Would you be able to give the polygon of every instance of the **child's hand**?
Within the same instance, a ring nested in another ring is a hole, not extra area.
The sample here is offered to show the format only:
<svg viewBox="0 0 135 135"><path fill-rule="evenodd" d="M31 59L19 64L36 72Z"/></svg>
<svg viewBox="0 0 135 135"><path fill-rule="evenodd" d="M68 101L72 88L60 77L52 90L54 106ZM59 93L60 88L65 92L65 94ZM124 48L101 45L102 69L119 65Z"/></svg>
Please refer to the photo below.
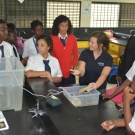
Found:
<svg viewBox="0 0 135 135"><path fill-rule="evenodd" d="M28 58L29 57L26 57L21 60L21 61L24 66L26 65Z"/></svg>
<svg viewBox="0 0 135 135"><path fill-rule="evenodd" d="M114 121L112 120L109 120L105 121L101 124L102 128L106 130L107 131L109 131L114 128Z"/></svg>
<svg viewBox="0 0 135 135"><path fill-rule="evenodd" d="M103 99L111 99L112 98L111 95L110 95L106 93L102 94Z"/></svg>
<svg viewBox="0 0 135 135"><path fill-rule="evenodd" d="M39 77L47 77L52 83L53 80L51 75L50 72L46 71L45 70L45 74Z"/></svg>
<svg viewBox="0 0 135 135"><path fill-rule="evenodd" d="M119 81L121 84L122 80L122 77L118 76L117 75L116 80Z"/></svg>
<svg viewBox="0 0 135 135"><path fill-rule="evenodd" d="M126 102L131 103L131 101L135 98L135 94L133 94L133 90L128 86L124 89L124 102L128 103Z"/></svg>

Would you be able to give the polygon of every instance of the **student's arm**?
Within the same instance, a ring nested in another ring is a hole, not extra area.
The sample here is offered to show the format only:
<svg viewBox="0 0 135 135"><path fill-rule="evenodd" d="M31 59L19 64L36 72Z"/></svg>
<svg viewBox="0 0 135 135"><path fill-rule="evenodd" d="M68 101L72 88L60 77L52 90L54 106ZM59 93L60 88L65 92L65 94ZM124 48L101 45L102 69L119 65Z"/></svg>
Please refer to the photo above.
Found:
<svg viewBox="0 0 135 135"><path fill-rule="evenodd" d="M128 72L126 73L126 77L129 78L125 80L117 91L116 91L111 95L109 95L106 93L102 95L104 99L106 98L110 99L114 97L123 91L124 91L125 88L130 85L133 79L135 72L135 68L134 70L135 65L135 61L132 66Z"/></svg>
<svg viewBox="0 0 135 135"><path fill-rule="evenodd" d="M135 77L134 75L133 80L131 86L131 90L132 88L134 95L135 93Z"/></svg>
<svg viewBox="0 0 135 135"><path fill-rule="evenodd" d="M27 72L26 70L26 75L28 78L31 77L46 77L51 81L52 81L52 77L50 73L51 72L45 71L38 71L28 70Z"/></svg>
<svg viewBox="0 0 135 135"><path fill-rule="evenodd" d="M84 76L85 72L85 68L86 64L84 61L78 61L78 70L76 70L70 69L71 73L72 74L76 76L76 75L80 77Z"/></svg>
<svg viewBox="0 0 135 135"><path fill-rule="evenodd" d="M27 64L28 57L26 57L21 60L21 61L24 66Z"/></svg>
<svg viewBox="0 0 135 135"><path fill-rule="evenodd" d="M59 62L56 58L55 61L55 65L56 63L55 68L56 70L57 68L57 75L54 77L53 78L52 82L54 83L58 83L61 82L62 78L62 73Z"/></svg>
<svg viewBox="0 0 135 135"><path fill-rule="evenodd" d="M53 78L52 79L53 84L54 83L58 83L62 81L62 77L55 77Z"/></svg>
<svg viewBox="0 0 135 135"><path fill-rule="evenodd" d="M107 98L110 99L114 97L124 91L125 87L129 86L131 83L131 81L127 79L126 79L118 89L118 90L113 93L114 94L108 95L107 93L103 94L102 95L103 99Z"/></svg>
<svg viewBox="0 0 135 135"><path fill-rule="evenodd" d="M125 124L124 119L118 119L116 120L107 120L102 123L101 124L102 128L106 130L106 131L110 131L112 129L116 127L125 127Z"/></svg>
<svg viewBox="0 0 135 135"><path fill-rule="evenodd" d="M72 51L73 53L73 58L71 62L71 68L76 66L78 59L78 51L77 42L75 38L73 49Z"/></svg>
<svg viewBox="0 0 135 135"><path fill-rule="evenodd" d="M124 119L126 128L128 132L128 135L135 135L135 130L135 129L133 129L130 128L129 123L130 123L132 119L132 117L130 105L131 101L135 98L135 94L130 94L134 91L129 87L126 87L124 91ZM131 124L135 124L135 123L133 123ZM133 122L135 122L135 121L132 121ZM132 131L133 130L134 130L134 132Z"/></svg>

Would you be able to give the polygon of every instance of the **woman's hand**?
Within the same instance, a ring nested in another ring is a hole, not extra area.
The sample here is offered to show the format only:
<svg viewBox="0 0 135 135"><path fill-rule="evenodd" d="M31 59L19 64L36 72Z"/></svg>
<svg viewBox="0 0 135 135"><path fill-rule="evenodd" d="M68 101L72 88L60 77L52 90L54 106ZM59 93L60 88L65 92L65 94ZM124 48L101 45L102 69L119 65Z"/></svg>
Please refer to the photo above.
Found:
<svg viewBox="0 0 135 135"><path fill-rule="evenodd" d="M76 76L77 74L79 76L81 72L80 70L76 70L70 69L71 73L72 74Z"/></svg>
<svg viewBox="0 0 135 135"><path fill-rule="evenodd" d="M98 87L98 86L94 81L93 83L89 83L89 85L88 86L90 91L94 89L97 89Z"/></svg>

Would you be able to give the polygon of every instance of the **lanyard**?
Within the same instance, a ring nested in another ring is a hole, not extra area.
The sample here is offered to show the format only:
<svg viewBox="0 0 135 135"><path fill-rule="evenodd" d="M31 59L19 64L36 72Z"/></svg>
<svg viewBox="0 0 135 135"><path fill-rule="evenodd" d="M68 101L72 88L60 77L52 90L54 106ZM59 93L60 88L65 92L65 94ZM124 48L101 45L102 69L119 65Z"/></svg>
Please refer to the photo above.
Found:
<svg viewBox="0 0 135 135"><path fill-rule="evenodd" d="M36 41L34 40L34 36L33 38L33 42L35 46L37 52L38 54L38 50L36 45Z"/></svg>

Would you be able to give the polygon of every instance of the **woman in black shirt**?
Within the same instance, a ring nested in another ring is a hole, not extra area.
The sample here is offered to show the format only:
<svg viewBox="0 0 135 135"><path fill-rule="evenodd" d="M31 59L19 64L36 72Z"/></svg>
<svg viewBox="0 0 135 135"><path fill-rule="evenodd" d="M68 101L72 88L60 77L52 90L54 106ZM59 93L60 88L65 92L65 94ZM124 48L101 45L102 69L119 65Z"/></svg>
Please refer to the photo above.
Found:
<svg viewBox="0 0 135 135"><path fill-rule="evenodd" d="M78 66L78 70L69 70L71 71L73 75L78 75L79 77L79 83L82 85L88 85L89 89L90 90L94 89L98 89L99 91L103 93L106 91L106 87L107 81L106 82L107 77L109 74L110 73L113 61L112 58L103 48L107 48L105 49L107 50L109 46L109 39L105 33L100 31L98 31L91 34L89 40L89 49L87 49L83 51L82 52L79 59Z"/></svg>

